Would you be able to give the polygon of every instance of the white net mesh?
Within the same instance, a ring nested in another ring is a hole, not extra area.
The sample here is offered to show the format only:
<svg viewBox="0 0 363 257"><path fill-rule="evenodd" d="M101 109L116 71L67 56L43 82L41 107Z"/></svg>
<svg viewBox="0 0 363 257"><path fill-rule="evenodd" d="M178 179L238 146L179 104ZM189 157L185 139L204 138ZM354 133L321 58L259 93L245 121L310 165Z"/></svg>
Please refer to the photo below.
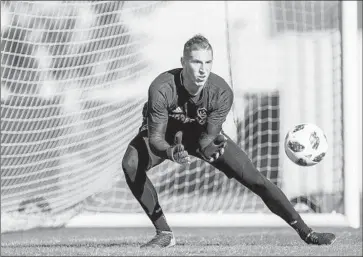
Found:
<svg viewBox="0 0 363 257"><path fill-rule="evenodd" d="M342 211L342 171L341 104L339 3L310 1L298 2L232 2L227 5L223 2L130 2L118 1L86 2L50 2L2 1L1 68L2 87L1 118L1 186L2 232L39 226L57 226L63 224L76 214L83 211L102 212L143 212L127 186L121 168L121 161L128 142L134 137L141 122L141 110L146 98L146 90L152 79L162 71L177 67L184 41L194 34L201 32L209 38L216 51L214 71L232 82L235 93L234 119L226 125L226 130L249 155L257 167L272 181L282 187L291 199L301 196L318 204L320 212ZM159 193L159 198L165 212L269 212L258 197L207 164L195 159L190 166L182 167L168 161L150 171L149 176ZM288 161L280 147L285 133L293 124L307 121L318 124L327 134L331 148L326 160L314 168L302 170ZM227 58L229 49L232 58ZM226 36L228 26L229 41Z"/></svg>

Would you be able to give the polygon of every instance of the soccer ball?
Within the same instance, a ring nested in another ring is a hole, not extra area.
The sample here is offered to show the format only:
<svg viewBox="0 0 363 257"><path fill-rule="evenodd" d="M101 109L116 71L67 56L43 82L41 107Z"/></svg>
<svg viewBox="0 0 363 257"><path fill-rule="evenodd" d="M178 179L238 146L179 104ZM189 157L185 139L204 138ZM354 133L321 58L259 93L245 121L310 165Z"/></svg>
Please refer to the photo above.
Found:
<svg viewBox="0 0 363 257"><path fill-rule="evenodd" d="M302 166L311 166L315 165L321 161L325 156L328 149L328 144L327 139L324 133L320 128L313 124L304 123L296 125L287 133L284 144L285 152L290 160L296 164Z"/></svg>

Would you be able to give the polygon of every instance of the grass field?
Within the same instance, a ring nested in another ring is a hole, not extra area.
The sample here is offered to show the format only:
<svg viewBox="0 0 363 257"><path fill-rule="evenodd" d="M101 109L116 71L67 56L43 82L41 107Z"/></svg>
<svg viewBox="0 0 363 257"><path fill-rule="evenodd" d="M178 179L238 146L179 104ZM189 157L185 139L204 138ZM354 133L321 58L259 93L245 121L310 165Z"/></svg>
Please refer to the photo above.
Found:
<svg viewBox="0 0 363 257"><path fill-rule="evenodd" d="M357 229L347 228L315 228L317 229L336 233L338 239L332 246L311 246L304 243L290 227L282 228L175 228L174 232L177 240L177 246L166 249L139 249L140 245L150 239L154 234L153 228L71 228L49 229L36 229L28 231L2 234L1 245L1 256L74 256L78 255L93 256L192 256L198 255L207 256L229 256L233 255L244 256L265 256L269 255L288 256L362 256L362 228Z"/></svg>

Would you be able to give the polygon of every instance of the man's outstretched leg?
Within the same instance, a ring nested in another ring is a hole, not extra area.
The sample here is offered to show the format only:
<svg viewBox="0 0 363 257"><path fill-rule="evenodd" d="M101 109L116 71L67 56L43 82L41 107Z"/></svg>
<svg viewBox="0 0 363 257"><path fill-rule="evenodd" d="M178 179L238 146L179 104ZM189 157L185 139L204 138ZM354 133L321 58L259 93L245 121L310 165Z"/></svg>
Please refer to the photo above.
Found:
<svg viewBox="0 0 363 257"><path fill-rule="evenodd" d="M126 181L133 194L138 201L149 218L152 222L156 230L156 236L149 242L140 247L169 247L175 245L175 239L170 227L169 226L163 213L162 209L159 204L157 193L153 185L145 173L151 168L163 162L163 160L151 154L146 142L143 136L146 136L141 132L130 143L125 153L122 163L122 167L125 174Z"/></svg>
<svg viewBox="0 0 363 257"><path fill-rule="evenodd" d="M308 244L323 245L328 245L333 243L336 238L334 234L330 233L317 233L307 226L286 196L279 188L259 172L255 167L244 151L239 148L232 140L228 138L224 154L214 163L211 164L221 171L225 173L228 177L232 177L251 190L251 191L260 196L269 209L275 214L279 216L288 223L291 227L295 229L301 238Z"/></svg>

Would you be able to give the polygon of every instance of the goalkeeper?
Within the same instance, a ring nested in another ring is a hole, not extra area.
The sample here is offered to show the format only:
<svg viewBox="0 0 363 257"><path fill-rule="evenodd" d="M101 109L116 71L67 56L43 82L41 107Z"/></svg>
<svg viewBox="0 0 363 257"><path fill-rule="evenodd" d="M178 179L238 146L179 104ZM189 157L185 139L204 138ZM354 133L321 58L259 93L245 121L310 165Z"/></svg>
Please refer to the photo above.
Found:
<svg viewBox="0 0 363 257"><path fill-rule="evenodd" d="M291 226L306 243L317 245L328 245L334 242L336 235L329 233L319 233L312 230L302 219L283 192L256 169L244 151L239 148L231 139L222 132L222 126L232 105L233 99L233 92L225 81L217 75L211 72L213 57L213 50L208 40L201 35L196 35L186 42L181 60L182 68L170 70L161 74L152 82L148 92L148 100L143 109L143 123L138 134L129 144L122 161L122 165L129 188L144 210L156 229L156 236L141 247L167 247L175 245L175 238L158 201L157 193L147 175L147 171L166 160L170 160L183 165L190 162L190 155L195 156L209 163L222 172L229 178L235 179L259 196L273 213L279 216Z"/></svg>

